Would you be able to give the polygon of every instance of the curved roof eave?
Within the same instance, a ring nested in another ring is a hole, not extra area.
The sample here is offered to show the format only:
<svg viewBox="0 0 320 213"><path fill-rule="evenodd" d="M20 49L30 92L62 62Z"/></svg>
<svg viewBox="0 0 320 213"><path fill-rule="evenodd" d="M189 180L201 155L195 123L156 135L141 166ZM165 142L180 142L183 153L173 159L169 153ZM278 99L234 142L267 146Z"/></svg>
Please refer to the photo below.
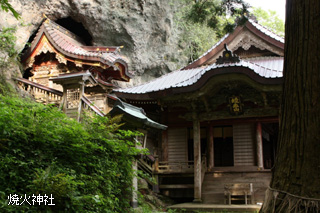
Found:
<svg viewBox="0 0 320 213"><path fill-rule="evenodd" d="M164 89L156 91L152 91L143 93L142 92L138 93L129 93L124 91L118 90L114 91L118 98L124 98L132 100L142 100L140 101L149 100L156 100L165 97L184 93L193 92L199 89L205 85L211 78L219 76L228 75L244 75L253 82L261 85L270 86L280 86L283 81L283 77L267 78L262 76L258 74L248 67L242 66L221 66L213 68L208 67L206 71L202 73L198 77L195 82L191 83L182 84L185 82L180 82L180 83ZM194 75L192 78L196 78Z"/></svg>

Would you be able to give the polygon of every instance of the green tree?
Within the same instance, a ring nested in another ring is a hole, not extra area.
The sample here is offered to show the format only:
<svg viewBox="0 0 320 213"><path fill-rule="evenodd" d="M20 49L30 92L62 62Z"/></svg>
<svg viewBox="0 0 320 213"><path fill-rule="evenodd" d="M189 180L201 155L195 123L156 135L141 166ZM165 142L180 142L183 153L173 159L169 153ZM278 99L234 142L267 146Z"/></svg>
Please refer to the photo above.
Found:
<svg viewBox="0 0 320 213"><path fill-rule="evenodd" d="M253 8L252 14L256 17L258 22L262 25L268 28L275 33L283 37L284 37L284 22L282 19L281 20L276 12L277 11L269 10L264 10L260 7L256 8Z"/></svg>
<svg viewBox="0 0 320 213"><path fill-rule="evenodd" d="M320 21L319 17L320 9L320 5L318 0L287 0L286 7L285 42L284 73L284 80L280 118L279 136L277 157L269 190L267 191L264 204L261 211L264 212L320 212L320 192L319 188L320 170L320 137L319 133L320 127L320 76L319 72L320 68L320 44L319 40L320 34Z"/></svg>
<svg viewBox="0 0 320 213"><path fill-rule="evenodd" d="M236 19L240 24L245 18L243 15L248 13L248 9L250 6L245 1L241 0L184 0L185 4L189 5L189 10L186 16L187 21L190 21L196 23L201 23L206 25L215 30L218 37L222 37L224 35L228 32L232 31L236 24Z"/></svg>
<svg viewBox="0 0 320 213"><path fill-rule="evenodd" d="M185 53L189 58L189 62L193 61L210 48L220 38L228 32L232 31L236 23L236 19L241 20L242 15L246 13L249 6L241 0L172 0L172 4L178 5L179 8L175 15L175 23L181 28L183 32L180 36L180 44L183 48Z"/></svg>

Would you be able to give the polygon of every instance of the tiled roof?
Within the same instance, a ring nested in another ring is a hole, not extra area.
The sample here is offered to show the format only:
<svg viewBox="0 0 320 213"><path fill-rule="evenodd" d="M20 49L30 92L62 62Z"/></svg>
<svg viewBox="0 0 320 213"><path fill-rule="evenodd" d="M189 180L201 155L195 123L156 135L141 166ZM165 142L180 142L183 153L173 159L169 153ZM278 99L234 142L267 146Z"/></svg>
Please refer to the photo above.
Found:
<svg viewBox="0 0 320 213"><path fill-rule="evenodd" d="M228 67L235 67L233 68L242 67L246 67L250 69L255 73L264 78L281 78L282 76L283 57L268 57L266 58L252 58L248 60L242 60L238 63L221 64L221 65L214 64L204 67L195 68L186 70L178 70L167 74L147 83L137 86L129 88L115 90L116 92L125 93L138 94L142 94L164 90L171 88L186 87L191 85L195 83L206 73L219 68Z"/></svg>
<svg viewBox="0 0 320 213"><path fill-rule="evenodd" d="M45 30L46 34L53 43L63 51L64 51L67 56L76 57L82 59L97 61L97 60L107 65L111 66L118 61L123 63L127 62L116 52L109 52L89 51L82 47L84 45L74 34L50 20L51 21L45 21L43 25Z"/></svg>
<svg viewBox="0 0 320 213"><path fill-rule="evenodd" d="M135 124L137 125L139 123L143 124L143 126L146 126L158 129L164 130L168 127L154 121L147 117L145 112L143 109L121 101L119 98L114 105L113 108L109 113L112 116L120 114L124 114L124 119L126 119L126 118L130 120L133 119Z"/></svg>
<svg viewBox="0 0 320 213"><path fill-rule="evenodd" d="M52 46L60 53L64 55L68 59L77 60L86 62L95 63L95 66L104 65L114 67L114 70L118 70L116 63L120 64L124 67L123 71L123 75L129 78L133 76L128 72L128 67L127 62L124 57L119 54L121 47L103 47L85 46L85 45L80 38L68 30L57 24L53 20L46 19L41 26L38 31L35 38L32 42L30 47L24 54L22 58L22 62L26 61L33 53L36 49L39 42L44 34Z"/></svg>
<svg viewBox="0 0 320 213"><path fill-rule="evenodd" d="M284 43L284 38L274 33L265 27L250 19L248 21L253 25L259 30L270 37L274 39L283 43Z"/></svg>

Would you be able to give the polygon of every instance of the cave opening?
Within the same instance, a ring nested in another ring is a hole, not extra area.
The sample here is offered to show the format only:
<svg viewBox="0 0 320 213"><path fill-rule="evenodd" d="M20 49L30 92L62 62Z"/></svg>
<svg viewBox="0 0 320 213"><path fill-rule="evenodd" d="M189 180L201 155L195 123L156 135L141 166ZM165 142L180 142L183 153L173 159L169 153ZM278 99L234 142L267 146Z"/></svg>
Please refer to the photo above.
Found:
<svg viewBox="0 0 320 213"><path fill-rule="evenodd" d="M70 31L82 39L83 42L88 46L92 45L92 37L90 34L82 24L82 23L76 21L70 17L66 17L68 18L62 18L55 21L56 23Z"/></svg>

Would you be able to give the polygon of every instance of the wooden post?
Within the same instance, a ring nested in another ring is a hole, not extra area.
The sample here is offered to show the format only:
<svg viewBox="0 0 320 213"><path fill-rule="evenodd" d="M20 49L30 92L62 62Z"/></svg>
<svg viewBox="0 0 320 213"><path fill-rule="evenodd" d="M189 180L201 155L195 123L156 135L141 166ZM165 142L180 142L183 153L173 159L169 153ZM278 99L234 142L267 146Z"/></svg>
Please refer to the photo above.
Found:
<svg viewBox="0 0 320 213"><path fill-rule="evenodd" d="M82 110L82 97L84 94L84 82L79 82L80 86L79 91L79 101L78 112L77 119L79 123L80 121Z"/></svg>
<svg viewBox="0 0 320 213"><path fill-rule="evenodd" d="M164 130L163 132L162 130L162 161L168 161L168 130Z"/></svg>
<svg viewBox="0 0 320 213"><path fill-rule="evenodd" d="M193 122L193 130L194 150L194 198L193 202L202 202L201 197L201 153L201 149L200 130L200 122L198 119L194 119Z"/></svg>
<svg viewBox="0 0 320 213"><path fill-rule="evenodd" d="M262 137L262 131L261 124L259 121L256 126L256 133L257 149L257 163L258 169L263 169L263 154Z"/></svg>
<svg viewBox="0 0 320 213"><path fill-rule="evenodd" d="M106 115L108 112L108 99L107 94L103 96L103 101L104 105L103 107L103 111Z"/></svg>
<svg viewBox="0 0 320 213"><path fill-rule="evenodd" d="M47 91L45 91L46 104L49 104L49 99L50 93Z"/></svg>
<svg viewBox="0 0 320 213"><path fill-rule="evenodd" d="M209 138L208 153L209 155L208 168L210 172L213 168L214 166L214 138L213 131L213 127L210 123L209 134Z"/></svg>
<svg viewBox="0 0 320 213"><path fill-rule="evenodd" d="M158 174L159 170L159 156L155 153L154 157L155 159L153 166L153 173L152 171L153 175L152 174L153 178L156 182L157 183L153 184L153 190L155 193L159 193L160 192L159 187L159 178Z"/></svg>
<svg viewBox="0 0 320 213"><path fill-rule="evenodd" d="M63 96L61 101L60 106L62 109L64 113L66 113L67 107L67 101L68 103L67 96L67 90L66 86L63 85Z"/></svg>
<svg viewBox="0 0 320 213"><path fill-rule="evenodd" d="M154 172L158 173L159 171L159 159L158 155L153 156L155 157L154 168Z"/></svg>
<svg viewBox="0 0 320 213"><path fill-rule="evenodd" d="M137 160L135 159L133 162L132 166L133 168L133 172L134 170L135 174L132 181L133 187L131 203L131 207L133 208L137 208L138 206L138 197L137 193L138 189L138 185L137 172L138 168L137 164Z"/></svg>

